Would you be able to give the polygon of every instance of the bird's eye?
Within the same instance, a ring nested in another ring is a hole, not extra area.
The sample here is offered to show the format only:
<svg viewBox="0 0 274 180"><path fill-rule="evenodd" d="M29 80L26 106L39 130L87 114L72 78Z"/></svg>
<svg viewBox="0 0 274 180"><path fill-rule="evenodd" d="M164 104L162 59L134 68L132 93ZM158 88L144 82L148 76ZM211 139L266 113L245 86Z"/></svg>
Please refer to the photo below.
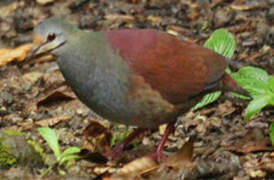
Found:
<svg viewBox="0 0 274 180"><path fill-rule="evenodd" d="M47 39L48 41L52 41L56 38L56 34L54 33L50 33L52 34L48 34Z"/></svg>

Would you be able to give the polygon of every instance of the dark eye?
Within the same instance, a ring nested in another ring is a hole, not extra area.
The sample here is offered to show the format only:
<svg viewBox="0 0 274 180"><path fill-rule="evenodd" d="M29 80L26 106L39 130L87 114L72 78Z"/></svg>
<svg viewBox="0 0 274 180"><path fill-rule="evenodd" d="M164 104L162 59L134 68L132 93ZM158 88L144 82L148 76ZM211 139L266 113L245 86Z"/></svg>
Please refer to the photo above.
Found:
<svg viewBox="0 0 274 180"><path fill-rule="evenodd" d="M56 34L54 33L50 33L52 34L48 34L47 39L48 41L52 41L56 38Z"/></svg>

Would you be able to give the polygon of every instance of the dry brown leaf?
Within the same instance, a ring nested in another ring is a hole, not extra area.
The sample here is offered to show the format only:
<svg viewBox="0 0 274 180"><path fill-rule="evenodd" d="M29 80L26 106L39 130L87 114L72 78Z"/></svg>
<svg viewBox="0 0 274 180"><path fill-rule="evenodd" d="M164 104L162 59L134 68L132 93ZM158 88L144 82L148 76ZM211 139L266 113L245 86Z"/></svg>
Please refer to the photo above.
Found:
<svg viewBox="0 0 274 180"><path fill-rule="evenodd" d="M93 143L91 144L94 145L97 147L98 151L102 152L109 151L110 149L110 145L109 143L111 139L112 135L109 129L104 126L98 122L96 121L92 121L88 124L90 125L84 129L83 133L84 137Z"/></svg>
<svg viewBox="0 0 274 180"><path fill-rule="evenodd" d="M154 16L150 15L147 17L147 20L153 23L160 23L162 20L162 18L158 16Z"/></svg>
<svg viewBox="0 0 274 180"><path fill-rule="evenodd" d="M163 165L165 167L182 168L190 168L194 167L194 163L192 162L193 150L194 138L191 138L188 142L184 144L184 145L180 150L173 154L169 156L166 160Z"/></svg>
<svg viewBox="0 0 274 180"><path fill-rule="evenodd" d="M0 66L2 66L8 64L8 63L16 60L19 61L23 61L27 56L29 52L33 46L34 45L30 43L18 47L14 49L0 49Z"/></svg>
<svg viewBox="0 0 274 180"><path fill-rule="evenodd" d="M57 89L56 89L45 96L38 100L37 105L38 106L39 106L51 103L52 102L60 100L72 100L76 98L75 95L69 92L67 92L67 86L63 86L61 87Z"/></svg>
<svg viewBox="0 0 274 180"><path fill-rule="evenodd" d="M134 17L130 15L125 15L113 14L109 14L105 16L105 19L110 20L116 20L129 21L133 21L134 19Z"/></svg>
<svg viewBox="0 0 274 180"><path fill-rule="evenodd" d="M117 171L117 174L121 176L136 175L141 175L148 172L155 170L158 166L158 165L155 160L154 160L147 156L143 156L145 157L142 157L132 161L125 165Z"/></svg>
<svg viewBox="0 0 274 180"><path fill-rule="evenodd" d="M140 178L136 177L104 177L103 180L142 180Z"/></svg>
<svg viewBox="0 0 274 180"><path fill-rule="evenodd" d="M251 129L242 139L235 141L237 142L233 145L226 147L227 150L234 151L240 153L246 154L252 152L264 151L273 150L273 148L269 146L270 142L269 138L264 136L262 130L260 129Z"/></svg>
<svg viewBox="0 0 274 180"><path fill-rule="evenodd" d="M254 5L236 5L232 4L231 7L233 9L242 11L246 11L251 10L257 8L265 8L265 6L260 4Z"/></svg>
<svg viewBox="0 0 274 180"><path fill-rule="evenodd" d="M71 116L66 116L60 115L62 116L59 116L51 118L44 119L39 121L35 122L36 125L41 126L52 126L57 124L61 122L67 122L73 117Z"/></svg>

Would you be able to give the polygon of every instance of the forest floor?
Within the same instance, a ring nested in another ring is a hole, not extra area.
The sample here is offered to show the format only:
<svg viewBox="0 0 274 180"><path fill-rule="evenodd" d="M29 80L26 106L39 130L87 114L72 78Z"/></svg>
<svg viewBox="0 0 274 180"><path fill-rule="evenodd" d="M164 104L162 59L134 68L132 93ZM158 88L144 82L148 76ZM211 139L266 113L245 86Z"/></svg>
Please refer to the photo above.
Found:
<svg viewBox="0 0 274 180"><path fill-rule="evenodd" d="M67 87L55 61L33 61L13 62L0 68L0 137L4 136L3 131L8 129L24 133L25 138L10 138L10 144L16 149L14 156L18 157L16 166L10 166L0 169L0 179L14 180L19 179L102 179L106 180L143 179L214 179L225 180L274 179L274 150L269 137L269 124L274 121L274 109L266 108L247 123L242 122L247 103L230 101L224 97L196 112L190 112L178 118L177 128L174 134L170 136L165 151L169 156L158 163L144 157L149 152L154 151L166 126L162 125L158 130L151 130L138 139L117 159L110 161L103 158L101 154L111 149L111 142L117 142L133 129L123 125L113 124L96 115L78 100L69 87ZM1 0L0 5L0 48L12 48L31 42L33 28L41 21L51 16L59 16L79 25L81 29L97 31L124 28L152 28L162 30L202 45L214 30L225 27L236 39L236 50L233 60L242 62L248 65L262 68L270 74L274 74L274 0L253 0L249 1L241 0L198 0L194 1L188 0L70 0L63 1L59 0ZM69 167L61 166L53 166L52 170L44 177L40 176L47 167L56 163L53 153L39 134L37 128L43 126L51 126L59 137L60 146L62 150L72 146L79 146L85 154L82 159L72 162ZM46 165L42 162L40 156L28 148L26 138L40 145L49 159ZM0 163L4 158L0 157Z"/></svg>

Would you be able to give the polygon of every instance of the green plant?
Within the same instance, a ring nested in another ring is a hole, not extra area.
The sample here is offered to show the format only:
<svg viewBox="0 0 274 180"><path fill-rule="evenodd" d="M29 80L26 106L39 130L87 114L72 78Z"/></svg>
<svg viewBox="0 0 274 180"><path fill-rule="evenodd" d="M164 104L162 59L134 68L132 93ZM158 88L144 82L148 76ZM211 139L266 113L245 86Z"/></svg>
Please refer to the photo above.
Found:
<svg viewBox="0 0 274 180"><path fill-rule="evenodd" d="M274 105L274 77L269 76L266 71L262 69L249 66L242 68L233 74L229 69L225 70L237 81L237 83L241 86L250 94L253 100L247 106L244 118L245 122L260 111L263 108L268 105ZM220 29L215 31L205 43L205 47L209 48L222 55L226 57L231 58L233 55L235 48L235 42L233 36L226 29ZM213 102L220 96L221 92L217 91L204 96L202 100L198 104L194 106L192 110L194 111L209 104ZM244 98L245 97L235 94L234 95L240 98Z"/></svg>
<svg viewBox="0 0 274 180"><path fill-rule="evenodd" d="M272 122L270 126L270 137L273 147L274 145L274 122Z"/></svg>
<svg viewBox="0 0 274 180"><path fill-rule="evenodd" d="M232 34L230 33L225 29L219 29L212 33L212 34L209 38L205 43L204 46L228 58L230 58L233 56L235 48L235 41ZM210 93L204 96L201 101L192 108L193 112L194 111L203 107L217 100L221 94L221 92L219 91L215 91L217 92ZM229 68L225 71L230 72Z"/></svg>
<svg viewBox="0 0 274 180"><path fill-rule="evenodd" d="M56 162L58 163L54 164L57 165L59 167L64 164L66 164L68 168L69 164L70 159L71 160L75 160L80 158L81 157L75 154L78 153L82 150L78 147L75 147L75 146L67 148L65 151L61 152L56 134L51 128L47 127L40 127L42 128L38 128L38 131L43 138L47 143L53 152L56 158ZM54 165L52 166L50 166L42 175L42 177L46 175L54 166ZM59 169L59 173L61 174L65 174L65 172L63 170Z"/></svg>
<svg viewBox="0 0 274 180"><path fill-rule="evenodd" d="M261 109L268 105L274 105L274 77L269 76L266 71L262 69L249 66L247 66L242 68L238 71L236 73L232 73L232 77L236 80L238 84L246 90L247 90L250 95L251 95L252 99L246 108L244 120L245 122L249 120L250 118L256 114L261 111Z"/></svg>

